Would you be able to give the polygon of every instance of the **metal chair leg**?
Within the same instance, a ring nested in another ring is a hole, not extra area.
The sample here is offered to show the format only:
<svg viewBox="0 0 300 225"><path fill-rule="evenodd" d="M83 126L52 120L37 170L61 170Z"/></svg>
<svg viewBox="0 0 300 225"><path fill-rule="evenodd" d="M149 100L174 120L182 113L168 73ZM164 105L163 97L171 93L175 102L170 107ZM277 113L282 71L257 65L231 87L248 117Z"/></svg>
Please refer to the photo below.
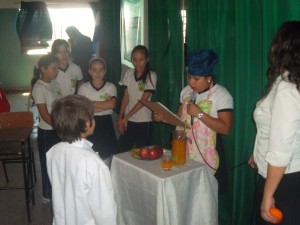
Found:
<svg viewBox="0 0 300 225"><path fill-rule="evenodd" d="M6 183L10 183L9 182L6 166L6 164L3 160L2 163L4 171L6 182Z"/></svg>
<svg viewBox="0 0 300 225"><path fill-rule="evenodd" d="M30 172L31 168L28 168L28 167L25 157L25 146L24 142L21 143L22 155L22 160L23 174L24 184L25 200L26 204L27 218L29 223L31 222L30 205L30 194L29 196L30 190L29 180ZM28 163L30 163L29 161ZM28 172L27 170L28 169Z"/></svg>
<svg viewBox="0 0 300 225"><path fill-rule="evenodd" d="M31 158L32 162L32 166L34 178L35 184L37 181L36 170L35 161L33 149L31 150L32 152L31 151L32 155L32 160Z"/></svg>
<svg viewBox="0 0 300 225"><path fill-rule="evenodd" d="M28 196L29 198L28 197L29 204L32 199L32 204L35 205L34 187L33 174L33 165L32 158L29 158L27 162L27 175L28 191Z"/></svg>

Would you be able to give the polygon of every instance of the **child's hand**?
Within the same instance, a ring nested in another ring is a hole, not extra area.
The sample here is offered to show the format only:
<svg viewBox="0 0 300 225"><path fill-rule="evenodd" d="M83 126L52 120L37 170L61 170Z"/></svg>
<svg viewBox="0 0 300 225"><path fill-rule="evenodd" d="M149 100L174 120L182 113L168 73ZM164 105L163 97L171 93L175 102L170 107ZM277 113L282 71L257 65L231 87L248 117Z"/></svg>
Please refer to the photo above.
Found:
<svg viewBox="0 0 300 225"><path fill-rule="evenodd" d="M163 120L163 115L157 112L153 112L152 115L154 121L157 122L162 122Z"/></svg>
<svg viewBox="0 0 300 225"><path fill-rule="evenodd" d="M123 124L126 132L127 128L128 120L124 117L122 121Z"/></svg>
<svg viewBox="0 0 300 225"><path fill-rule="evenodd" d="M121 136L122 135L125 133L125 127L123 123L123 120L121 119L119 119L117 123L117 128Z"/></svg>
<svg viewBox="0 0 300 225"><path fill-rule="evenodd" d="M187 106L187 113L190 115L195 116L199 113L201 112L201 111L197 105L192 103L191 101Z"/></svg>

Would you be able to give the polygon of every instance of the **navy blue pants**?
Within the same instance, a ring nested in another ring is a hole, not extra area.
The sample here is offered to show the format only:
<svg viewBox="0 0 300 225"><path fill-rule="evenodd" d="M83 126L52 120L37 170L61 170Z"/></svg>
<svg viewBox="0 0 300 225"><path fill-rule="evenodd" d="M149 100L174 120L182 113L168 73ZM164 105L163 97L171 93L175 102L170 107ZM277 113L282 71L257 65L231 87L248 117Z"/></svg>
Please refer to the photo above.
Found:
<svg viewBox="0 0 300 225"><path fill-rule="evenodd" d="M47 171L46 160L46 154L49 149L54 145L59 142L61 141L54 130L46 130L39 128L38 129L38 135L37 139L39 152L40 163L41 167L42 183L42 194L44 198L51 199L52 197L52 190Z"/></svg>

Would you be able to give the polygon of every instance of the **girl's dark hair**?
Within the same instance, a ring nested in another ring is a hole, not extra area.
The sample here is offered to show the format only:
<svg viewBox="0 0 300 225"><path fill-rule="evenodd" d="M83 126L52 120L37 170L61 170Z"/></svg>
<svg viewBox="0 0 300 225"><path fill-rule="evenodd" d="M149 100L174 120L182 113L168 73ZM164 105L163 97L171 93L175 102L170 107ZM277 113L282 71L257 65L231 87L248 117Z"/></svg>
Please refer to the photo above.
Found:
<svg viewBox="0 0 300 225"><path fill-rule="evenodd" d="M51 115L52 117L52 124L57 134L62 141L65 142L71 143L77 140L81 140L81 134L86 132L86 122L90 121L92 127L92 123L94 116L94 109L92 101L85 97L80 95L69 95L54 102Z"/></svg>
<svg viewBox="0 0 300 225"><path fill-rule="evenodd" d="M270 65L267 71L268 79L269 77L269 82L266 88L266 94L269 93L277 77L287 71L289 72L288 81L294 83L300 92L300 21L289 21L283 23L277 32L272 42L272 46L269 53L269 61Z"/></svg>
<svg viewBox="0 0 300 225"><path fill-rule="evenodd" d="M131 59L133 58L133 54L138 51L143 53L147 59L149 58L149 54L148 50L145 46L141 45L138 45L134 47L131 53ZM152 83L150 73L150 64L148 60L144 71L141 78L144 84L148 76L149 78L151 83ZM136 70L135 73L136 75Z"/></svg>
<svg viewBox="0 0 300 225"><path fill-rule="evenodd" d="M70 46L68 42L66 40L62 39L56 39L53 43L51 49L51 54L54 55L58 53L59 51L59 47L63 45L63 47L64 45L69 52L70 50Z"/></svg>
<svg viewBox="0 0 300 225"><path fill-rule="evenodd" d="M33 77L31 81L31 91L34 85L40 77L41 73L41 68L43 67L47 69L49 65L55 62L57 62L57 60L53 55L49 54L42 56L36 64L33 69Z"/></svg>

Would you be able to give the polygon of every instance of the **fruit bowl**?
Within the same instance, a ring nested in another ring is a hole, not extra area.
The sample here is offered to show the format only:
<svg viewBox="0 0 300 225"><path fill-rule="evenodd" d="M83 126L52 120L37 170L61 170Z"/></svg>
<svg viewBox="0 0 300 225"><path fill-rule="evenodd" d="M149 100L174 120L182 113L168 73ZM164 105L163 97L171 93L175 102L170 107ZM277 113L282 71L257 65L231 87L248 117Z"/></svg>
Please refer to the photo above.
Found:
<svg viewBox="0 0 300 225"><path fill-rule="evenodd" d="M139 148L135 148L131 149L130 154L133 157L137 159L144 160L155 160L161 158L161 157L163 153L163 148L160 146L145 146L147 147Z"/></svg>

